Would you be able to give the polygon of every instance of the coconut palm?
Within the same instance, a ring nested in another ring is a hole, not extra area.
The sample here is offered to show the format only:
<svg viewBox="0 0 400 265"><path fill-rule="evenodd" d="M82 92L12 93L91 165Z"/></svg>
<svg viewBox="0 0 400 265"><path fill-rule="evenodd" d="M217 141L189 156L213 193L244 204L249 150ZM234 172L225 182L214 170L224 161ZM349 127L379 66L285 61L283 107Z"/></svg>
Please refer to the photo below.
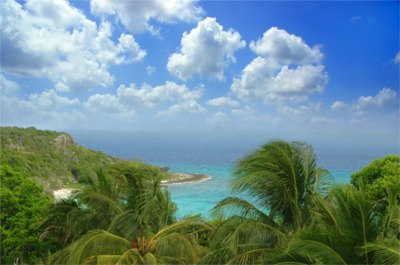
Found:
<svg viewBox="0 0 400 265"><path fill-rule="evenodd" d="M310 145L300 142L289 142L279 140L269 142L251 154L247 156L238 163L235 173L236 177L233 184L233 191L246 192L254 198L257 205L264 209L269 211L269 218L278 221L286 231L296 231L310 221L310 210L313 204L313 196L316 194L326 195L331 185L331 178L329 172L316 166L317 159L312 147Z"/></svg>
<svg viewBox="0 0 400 265"><path fill-rule="evenodd" d="M361 250L371 242L375 241L379 233L379 225L376 221L376 214L373 210L372 203L367 200L366 193L349 185L335 187L332 191L331 195L328 199L316 198L316 205L313 216L313 223L296 234L290 241L288 245L284 251L278 255L266 259L265 262L270 263L289 263L294 262L299 263L310 264L373 264L373 257L375 253Z"/></svg>
<svg viewBox="0 0 400 265"><path fill-rule="evenodd" d="M64 246L70 244L66 249L70 249L79 242L83 242L96 233L101 233L100 238L110 238L103 235L112 235L116 238L127 238L141 242L151 241L152 236L162 228L175 222L176 205L172 202L167 189L161 185L162 172L158 168L137 162L116 165L104 171L98 171L96 178L89 179L86 186L81 190L73 194L71 198L55 204L48 212L48 216L41 226L45 229L40 239L53 238ZM66 251L62 251L56 255L61 255Z"/></svg>
<svg viewBox="0 0 400 265"><path fill-rule="evenodd" d="M226 222L229 223L216 228L216 233L224 243L225 247L216 244L213 251L201 260L205 263L212 263L224 256L224 262L238 264L257 263L283 249L287 242L289 237L305 227L310 223L311 210L315 204L314 197L318 194L322 196L326 196L332 183L329 172L316 166L316 157L311 146L300 142L289 142L277 140L268 142L257 150L238 162L235 172L236 177L233 183L233 191L245 193L255 199L253 203L237 197L229 197L220 202L214 209L214 214L222 216L241 216L240 222L237 218L228 218ZM211 245L214 240L221 240L211 238Z"/></svg>
<svg viewBox="0 0 400 265"><path fill-rule="evenodd" d="M64 237L64 242L69 243L71 239L75 239L80 236L93 229L107 229L111 226L114 232L121 230L122 233L127 233L127 228L132 233L137 233L148 230L156 231L165 225L173 223L175 219L174 214L176 210L175 204L171 201L170 196L167 190L161 186L162 173L157 168L137 162L127 164L127 163L116 165L108 169L106 173L102 171L98 172L96 178L89 179L86 186L81 190L77 192L67 201L62 201L54 205L49 211L48 216L41 226L45 229L42 238L58 235L59 238ZM123 226L125 223L136 224ZM64 236L60 235L64 232Z"/></svg>
<svg viewBox="0 0 400 265"><path fill-rule="evenodd" d="M211 227L202 220L198 218L188 218L182 221L163 228L153 235L141 236L134 239L116 235L104 230L95 230L88 233L55 255L50 262L52 264L194 264L206 250L196 242L196 238L203 233L209 233Z"/></svg>

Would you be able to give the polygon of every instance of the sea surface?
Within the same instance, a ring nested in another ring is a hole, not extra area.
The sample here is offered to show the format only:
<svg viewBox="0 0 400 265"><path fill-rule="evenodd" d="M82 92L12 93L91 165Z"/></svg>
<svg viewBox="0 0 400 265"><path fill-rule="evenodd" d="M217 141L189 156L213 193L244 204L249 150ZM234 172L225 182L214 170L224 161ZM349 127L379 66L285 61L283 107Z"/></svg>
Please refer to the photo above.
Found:
<svg viewBox="0 0 400 265"><path fill-rule="evenodd" d="M233 178L232 172L235 164L239 159L267 141L278 137L271 135L253 135L249 133L237 134L217 134L201 132L81 132L70 132L78 144L91 149L103 152L110 155L126 159L137 159L151 164L170 167L170 172L177 172L200 173L210 175L211 179L203 182L195 183L171 184L168 187L173 200L178 205L177 217L181 218L190 214L201 214L206 217L210 217L210 211L216 203L228 196L245 196L231 193L230 183ZM398 141L388 140L377 143L370 139L334 140L325 138L317 140L310 139L306 141L313 145L318 158L318 165L329 170L337 183L349 183L351 174L368 165L373 159L383 157L388 154L399 153Z"/></svg>

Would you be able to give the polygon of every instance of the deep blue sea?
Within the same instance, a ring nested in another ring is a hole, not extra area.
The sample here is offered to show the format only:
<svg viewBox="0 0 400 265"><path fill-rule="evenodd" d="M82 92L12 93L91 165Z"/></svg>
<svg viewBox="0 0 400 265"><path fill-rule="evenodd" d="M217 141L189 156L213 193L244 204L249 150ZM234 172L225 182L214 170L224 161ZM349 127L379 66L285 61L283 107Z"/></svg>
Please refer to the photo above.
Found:
<svg viewBox="0 0 400 265"><path fill-rule="evenodd" d="M100 151L113 156L128 159L137 159L151 164L170 167L170 172L178 172L201 173L211 176L210 180L198 183L173 184L167 185L173 200L178 206L177 216L180 218L188 214L201 214L205 217L209 216L209 212L216 203L228 196L232 195L230 185L232 178L232 170L236 161L267 141L280 137L275 135L265 135L246 133L237 134L231 133L181 132L70 132L78 144L94 150ZM318 140L308 139L308 143L312 144L318 157L318 165L327 169L334 175L335 181L340 183L349 182L351 174L359 170L370 163L373 159L383 157L388 154L399 153L398 140L387 139L377 144L373 137L367 138L338 140L337 137L333 140L326 137Z"/></svg>

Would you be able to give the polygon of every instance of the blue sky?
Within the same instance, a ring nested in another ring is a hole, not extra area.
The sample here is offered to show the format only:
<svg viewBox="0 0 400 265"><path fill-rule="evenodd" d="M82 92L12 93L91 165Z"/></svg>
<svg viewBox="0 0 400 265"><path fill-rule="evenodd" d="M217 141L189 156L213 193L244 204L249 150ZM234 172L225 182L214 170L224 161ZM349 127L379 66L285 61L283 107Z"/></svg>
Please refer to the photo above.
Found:
<svg viewBox="0 0 400 265"><path fill-rule="evenodd" d="M180 0L117 1L105 0L77 1L32 0L24 1L1 0L1 125L34 126L40 128L66 130L76 129L139 130L210 130L219 131L250 130L284 132L381 132L399 136L399 2L346 2L192 1Z"/></svg>

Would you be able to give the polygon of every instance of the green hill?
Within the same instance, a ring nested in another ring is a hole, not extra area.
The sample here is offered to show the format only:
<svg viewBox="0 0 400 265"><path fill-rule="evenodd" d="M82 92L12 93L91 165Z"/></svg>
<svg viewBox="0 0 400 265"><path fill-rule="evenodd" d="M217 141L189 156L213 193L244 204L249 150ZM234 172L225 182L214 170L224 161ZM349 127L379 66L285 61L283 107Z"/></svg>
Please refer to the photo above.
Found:
<svg viewBox="0 0 400 265"><path fill-rule="evenodd" d="M67 186L71 186L86 178L95 174L96 170L103 167L123 160L111 157L101 152L98 152L87 149L75 143L74 139L66 133L45 130L38 130L34 128L0 127L1 140L0 145L1 151L0 164L6 164L25 175L32 178L42 185L47 192L51 192L56 189Z"/></svg>

